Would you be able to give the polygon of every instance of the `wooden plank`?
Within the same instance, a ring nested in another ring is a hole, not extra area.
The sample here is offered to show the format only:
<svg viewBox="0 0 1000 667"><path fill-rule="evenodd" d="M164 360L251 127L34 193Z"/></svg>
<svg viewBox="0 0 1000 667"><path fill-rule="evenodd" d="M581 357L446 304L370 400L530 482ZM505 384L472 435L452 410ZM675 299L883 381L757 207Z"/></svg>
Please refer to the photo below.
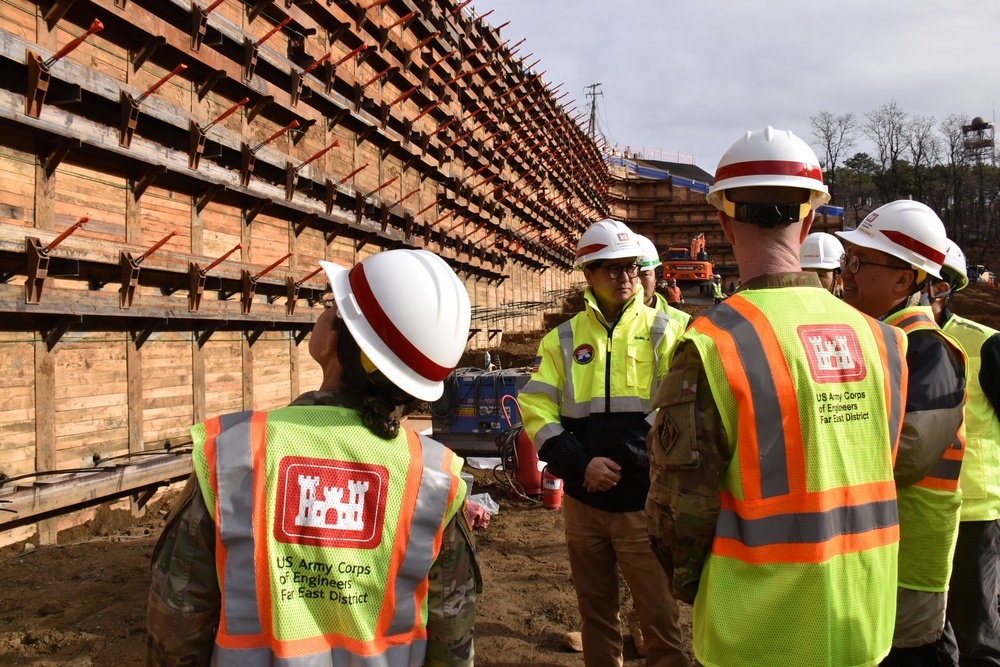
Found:
<svg viewBox="0 0 1000 667"><path fill-rule="evenodd" d="M35 374L35 458L34 463L36 471L49 471L56 469L56 446L54 424L55 363L53 353L49 352L44 341L37 341L34 346ZM38 522L37 529L40 545L56 544L57 539L57 530L53 520ZM42 414L49 418L41 418Z"/></svg>
<svg viewBox="0 0 1000 667"><path fill-rule="evenodd" d="M254 388L253 377L254 371L253 354L249 343L244 339L241 343L242 369L242 410L250 410L254 409Z"/></svg>
<svg viewBox="0 0 1000 667"><path fill-rule="evenodd" d="M143 451L143 408L143 354L137 349L132 339L125 343L126 353L127 385L127 423L129 452Z"/></svg>

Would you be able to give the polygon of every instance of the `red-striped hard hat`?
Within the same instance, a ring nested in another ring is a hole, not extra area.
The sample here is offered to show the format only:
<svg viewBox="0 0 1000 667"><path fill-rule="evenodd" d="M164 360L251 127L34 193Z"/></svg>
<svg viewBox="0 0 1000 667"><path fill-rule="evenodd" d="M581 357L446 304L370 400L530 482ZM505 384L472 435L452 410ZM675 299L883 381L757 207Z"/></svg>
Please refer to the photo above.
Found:
<svg viewBox="0 0 1000 667"><path fill-rule="evenodd" d="M830 197L827 186L823 182L822 171L815 153L804 141L788 130L777 130L768 125L764 130L748 132L727 150L717 167L714 184L710 187L707 200L719 210L725 210L722 192L736 188L758 186L793 187L811 190L810 205L814 210L829 201Z"/></svg>
<svg viewBox="0 0 1000 667"><path fill-rule="evenodd" d="M578 244L574 267L579 270L592 261L625 258L639 258L644 254L638 243L637 237L624 223L611 219L605 219L594 223L583 233Z"/></svg>
<svg viewBox="0 0 1000 667"><path fill-rule="evenodd" d="M325 261L319 262L329 278L338 311L364 354L394 385L420 400L435 401L443 392L443 381L459 362L466 346L471 316L470 301L465 287L445 261L431 252L421 250L397 249L382 252L367 258L350 269Z"/></svg>
<svg viewBox="0 0 1000 667"><path fill-rule="evenodd" d="M842 239L851 244L880 251L904 261L914 268L940 279L940 271L945 261L948 241L943 223L931 208L920 202L909 200L897 200L884 205L871 212L855 230L835 233Z"/></svg>

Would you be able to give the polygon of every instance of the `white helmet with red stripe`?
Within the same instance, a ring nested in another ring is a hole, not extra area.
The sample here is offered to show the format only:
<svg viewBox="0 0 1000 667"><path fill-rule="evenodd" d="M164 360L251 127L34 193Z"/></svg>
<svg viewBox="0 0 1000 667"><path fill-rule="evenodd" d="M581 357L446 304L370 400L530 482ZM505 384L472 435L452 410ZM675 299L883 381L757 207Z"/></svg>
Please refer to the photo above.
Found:
<svg viewBox="0 0 1000 667"><path fill-rule="evenodd" d="M719 210L726 211L724 192L730 189L757 186L791 187L807 189L811 192L809 204L814 209L829 201L830 197L827 187L823 182L822 171L815 153L805 142L790 131L780 130L767 126L763 131L750 131L727 150L717 167L714 183L709 189L707 200Z"/></svg>
<svg viewBox="0 0 1000 667"><path fill-rule="evenodd" d="M636 235L622 222L611 219L605 219L594 223L583 233L578 244L574 268L579 270L592 261L625 258L632 258L637 259L644 254L639 244Z"/></svg>
<svg viewBox="0 0 1000 667"><path fill-rule="evenodd" d="M400 389L421 400L434 401L443 394L443 382L459 361L466 347L471 316L470 301L465 287L445 261L433 253L421 250L397 249L382 252L367 258L349 270L329 262L320 262L330 281L338 312L363 352L375 367Z"/></svg>
<svg viewBox="0 0 1000 667"><path fill-rule="evenodd" d="M935 212L923 203L910 200L898 200L884 205L871 212L855 230L835 233L841 238L851 244L880 251L904 261L919 271L923 271L940 279L940 271L945 260L948 242L944 225Z"/></svg>

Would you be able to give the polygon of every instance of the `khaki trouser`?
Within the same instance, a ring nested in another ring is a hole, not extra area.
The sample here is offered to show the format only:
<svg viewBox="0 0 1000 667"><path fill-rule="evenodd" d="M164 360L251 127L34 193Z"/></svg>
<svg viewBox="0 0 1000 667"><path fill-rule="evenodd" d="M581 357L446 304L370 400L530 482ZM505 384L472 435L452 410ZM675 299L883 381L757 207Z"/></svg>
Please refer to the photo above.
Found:
<svg viewBox="0 0 1000 667"><path fill-rule="evenodd" d="M676 603L670 595L668 582L662 567L651 550L643 510L623 513L597 510L567 496L563 500L565 527L570 564L582 620L583 655L586 667L621 667L623 644L619 614L619 582L615 565L619 566L632 594L646 645L646 664L650 667L689 667L689 662L683 651Z"/></svg>

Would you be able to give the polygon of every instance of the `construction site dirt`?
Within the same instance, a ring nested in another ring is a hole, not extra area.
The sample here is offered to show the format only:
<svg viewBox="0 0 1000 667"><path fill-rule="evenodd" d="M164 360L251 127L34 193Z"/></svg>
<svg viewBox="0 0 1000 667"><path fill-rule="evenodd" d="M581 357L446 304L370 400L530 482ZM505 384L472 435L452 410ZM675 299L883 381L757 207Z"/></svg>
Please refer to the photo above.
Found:
<svg viewBox="0 0 1000 667"><path fill-rule="evenodd" d="M35 666L139 665L143 662L150 556L176 492L170 491L147 507L144 518L134 519L129 511L101 507L89 523L60 533L58 546L12 545L0 550L0 666ZM582 656L562 648L563 633L576 628L579 618L565 548L561 511L546 510L539 501L513 502L490 470L475 470L474 493L488 492L501 506L485 529L477 531L477 549L484 580L476 627L476 663L489 666L540 665L545 666L582 665ZM1000 294L989 286L975 285L956 296L955 312L1000 329ZM508 367L530 364L537 346L538 336L518 340L510 339L499 350ZM636 666L644 664L630 639L625 640L625 665ZM682 603L682 620L689 650L690 608ZM622 587L622 609L631 607L626 586ZM469 358L482 359L480 351L470 351Z"/></svg>

